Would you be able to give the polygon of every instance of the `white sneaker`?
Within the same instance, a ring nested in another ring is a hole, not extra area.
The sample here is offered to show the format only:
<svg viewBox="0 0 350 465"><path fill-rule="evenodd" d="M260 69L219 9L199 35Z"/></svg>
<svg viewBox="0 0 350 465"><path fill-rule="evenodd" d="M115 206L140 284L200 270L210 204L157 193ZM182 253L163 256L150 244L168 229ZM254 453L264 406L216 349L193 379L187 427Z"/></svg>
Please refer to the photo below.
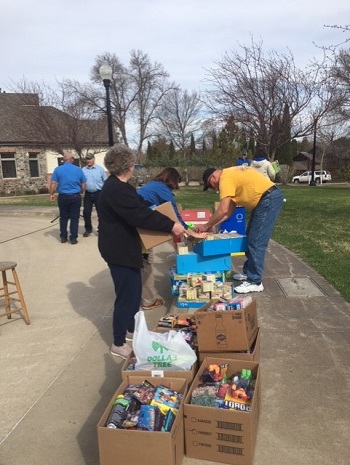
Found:
<svg viewBox="0 0 350 465"><path fill-rule="evenodd" d="M130 341L131 343L133 340L133 336L135 334L128 331L126 333L126 338L125 336L126 341Z"/></svg>
<svg viewBox="0 0 350 465"><path fill-rule="evenodd" d="M232 278L235 280L242 281L246 281L247 279L247 275L239 273L235 273L237 274L233 274Z"/></svg>
<svg viewBox="0 0 350 465"><path fill-rule="evenodd" d="M234 290L235 292L244 294L252 292L262 292L264 289L263 285L261 282L258 286L258 284L251 283L247 281L245 281L240 285L234 288Z"/></svg>

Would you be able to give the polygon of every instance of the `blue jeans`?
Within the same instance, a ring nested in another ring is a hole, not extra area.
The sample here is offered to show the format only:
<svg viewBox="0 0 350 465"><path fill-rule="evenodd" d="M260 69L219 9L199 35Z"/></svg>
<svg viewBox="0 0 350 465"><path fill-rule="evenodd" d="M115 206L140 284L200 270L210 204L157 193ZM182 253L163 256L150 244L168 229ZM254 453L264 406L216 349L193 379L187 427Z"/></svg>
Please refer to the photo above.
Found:
<svg viewBox="0 0 350 465"><path fill-rule="evenodd" d="M89 232L92 232L92 227L91 216L93 208L93 206L95 206L97 214L97 216L99 211L98 208L98 203L100 192L101 191L97 191L93 193L89 192L86 191L85 194L84 199L84 203L83 214L85 225L85 230Z"/></svg>
<svg viewBox="0 0 350 465"><path fill-rule="evenodd" d="M280 213L283 203L283 194L280 189L276 188L265 195L251 213L246 232L248 243L248 248L246 254L246 260L243 267L243 273L247 275L247 281L257 284L261 283L263 277L265 257L267 247L273 231L274 226Z"/></svg>
<svg viewBox="0 0 350 465"><path fill-rule="evenodd" d="M121 347L125 342L126 331L134 332L135 323L134 318L140 307L142 290L141 269L108 264L113 281L116 295L114 306L113 319L113 332L114 344Z"/></svg>
<svg viewBox="0 0 350 465"><path fill-rule="evenodd" d="M67 239L68 234L67 232L68 222L70 219L70 233L69 240L71 241L77 239L81 202L81 194L80 193L76 194L58 194L58 204L60 216L60 238Z"/></svg>

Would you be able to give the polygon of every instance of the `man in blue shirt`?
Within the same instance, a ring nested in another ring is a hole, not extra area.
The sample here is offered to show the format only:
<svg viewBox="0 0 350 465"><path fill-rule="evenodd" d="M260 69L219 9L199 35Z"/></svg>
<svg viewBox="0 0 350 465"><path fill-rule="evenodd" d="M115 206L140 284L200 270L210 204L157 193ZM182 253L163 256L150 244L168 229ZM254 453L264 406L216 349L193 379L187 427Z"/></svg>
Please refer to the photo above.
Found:
<svg viewBox="0 0 350 465"><path fill-rule="evenodd" d="M250 160L247 157L247 151L242 151L242 152L239 158L237 159L236 166L246 165L250 166L251 164Z"/></svg>
<svg viewBox="0 0 350 465"><path fill-rule="evenodd" d="M50 201L55 202L55 191L58 190L58 204L60 216L60 233L61 243L66 243L68 235L67 231L68 221L70 219L70 233L69 240L72 245L77 244L78 231L80 211L82 195L84 194L86 186L86 178L81 168L73 164L74 160L74 156L70 152L65 152L63 156L64 164L55 168L51 177L50 188Z"/></svg>
<svg viewBox="0 0 350 465"><path fill-rule="evenodd" d="M92 233L93 227L92 229L91 213L92 215L93 206L95 206L97 214L99 214L98 203L99 199L99 195L103 185L107 177L104 169L100 166L95 164L95 158L94 154L87 154L85 158L87 165L83 169L87 182L86 183L86 189L84 199L84 205L83 214L85 225L85 231L83 235L84 237L88 237Z"/></svg>

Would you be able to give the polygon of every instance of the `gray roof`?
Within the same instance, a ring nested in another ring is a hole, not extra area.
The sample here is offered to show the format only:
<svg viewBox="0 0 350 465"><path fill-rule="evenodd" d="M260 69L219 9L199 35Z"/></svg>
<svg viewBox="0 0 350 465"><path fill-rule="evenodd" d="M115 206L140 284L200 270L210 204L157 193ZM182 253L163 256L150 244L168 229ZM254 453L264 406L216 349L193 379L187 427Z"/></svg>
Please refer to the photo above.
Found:
<svg viewBox="0 0 350 465"><path fill-rule="evenodd" d="M81 143L85 146L95 146L108 145L107 125L105 119L86 120L76 118L52 106L43 106L39 104L39 96L36 94L20 93L0 93L0 146L40 146L45 147L49 146L53 147L63 143L72 147L72 142Z"/></svg>

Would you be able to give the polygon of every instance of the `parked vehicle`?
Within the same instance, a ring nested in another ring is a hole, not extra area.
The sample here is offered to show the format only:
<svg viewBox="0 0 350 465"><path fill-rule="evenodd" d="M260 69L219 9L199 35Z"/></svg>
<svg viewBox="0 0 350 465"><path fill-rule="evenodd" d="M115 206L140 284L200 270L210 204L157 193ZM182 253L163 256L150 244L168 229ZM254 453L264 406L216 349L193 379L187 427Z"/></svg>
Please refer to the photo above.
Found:
<svg viewBox="0 0 350 465"><path fill-rule="evenodd" d="M330 172L325 170L321 170L323 171L315 171L314 174L314 179L316 183L324 183L328 181L331 181L332 177ZM297 176L293 176L292 181L294 183L309 183L312 179L312 171L307 171Z"/></svg>
<svg viewBox="0 0 350 465"><path fill-rule="evenodd" d="M130 183L136 187L139 187L146 183L150 180L150 176L147 170L144 165L140 164L135 164L135 167L133 175L129 181Z"/></svg>

